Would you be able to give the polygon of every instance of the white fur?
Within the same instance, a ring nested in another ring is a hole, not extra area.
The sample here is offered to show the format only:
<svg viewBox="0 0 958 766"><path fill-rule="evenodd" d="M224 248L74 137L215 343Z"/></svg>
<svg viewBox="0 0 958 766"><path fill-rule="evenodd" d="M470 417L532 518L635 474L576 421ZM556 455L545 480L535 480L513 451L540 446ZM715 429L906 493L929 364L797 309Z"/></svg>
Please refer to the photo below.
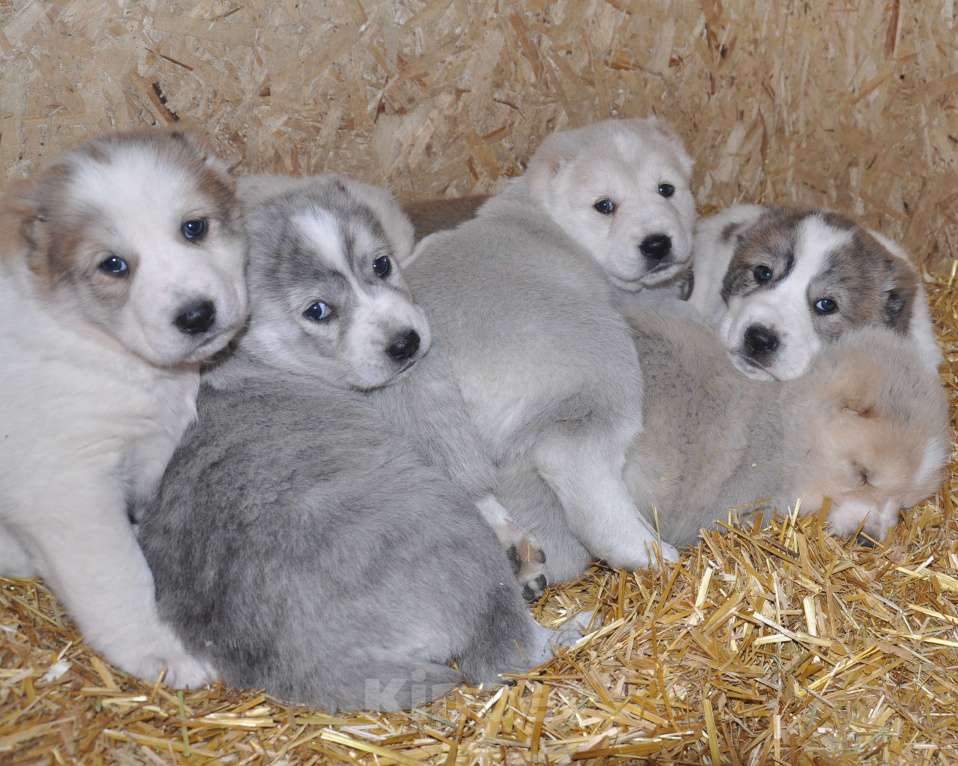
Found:
<svg viewBox="0 0 958 766"><path fill-rule="evenodd" d="M315 244L317 251L326 263L346 280L352 290L353 306L350 324L344 339L344 355L352 374L352 384L360 388L373 388L381 385L396 374L394 366L388 362L383 352L394 333L403 328L415 330L420 338L419 352L414 359L422 358L432 344L429 324L422 309L399 292L357 279L343 249L343 241L339 223L333 215L317 209L313 214L294 217L293 222L306 238ZM389 279L401 280L398 269L394 269ZM311 324L310 331L325 332L324 327ZM364 250L362 241L357 241L357 248ZM360 231L359 238L366 236Z"/></svg>
<svg viewBox="0 0 958 766"><path fill-rule="evenodd" d="M65 310L39 287L21 252L0 252L0 539L0 575L41 575L73 617L88 643L124 670L152 681L165 667L168 684L193 687L209 679L209 667L189 655L170 629L158 619L151 574L134 537L127 513L127 501L144 497L153 489L186 427L194 419L199 359L225 344L246 315L242 240L230 236L201 256L178 240L181 217L204 214L193 182L177 169L159 166L148 151L121 145L105 165L80 155L69 193L89 203L101 216L97 232L138 258L127 303L106 331ZM209 342L182 334L172 325L180 301L201 294L216 301L218 325ZM23 249L8 242L3 248Z"/></svg>
<svg viewBox="0 0 958 766"><path fill-rule="evenodd" d="M766 368L760 369L746 362L741 354L734 353L730 356L737 369L748 377L761 380L775 379L784 380L795 378L803 373L821 348L822 342L813 327L807 303L807 285L823 267L826 254L851 240L851 231L834 228L815 216L803 220L799 226L795 250L795 265L789 274L773 288L746 297L732 296L718 329L723 344L734 352L742 345L746 328L756 324L764 326L778 335L780 346L773 363Z"/></svg>
<svg viewBox="0 0 958 766"><path fill-rule="evenodd" d="M733 296L726 305L721 296L723 282L737 243L735 235L723 241L723 233L729 224L737 224L740 231L755 223L767 209L763 205L737 204L699 222L696 226L693 253L694 290L688 301L705 320L718 331L736 367L746 375L755 379L789 379L802 375L823 343L814 331L808 309L806 288L823 263L825 252L844 241L849 234L826 224L818 217L803 220L800 239L796 249L794 272L772 288L743 297ZM909 331L923 360L934 370L943 358L931 322L927 299L918 274L918 284L913 303ZM774 364L763 370L746 363L735 351L742 346L745 329L752 323L762 324L779 333L781 345ZM910 259L902 247L878 232L869 231L891 254L911 265Z"/></svg>
<svg viewBox="0 0 958 766"><path fill-rule="evenodd" d="M617 287L631 291L666 281L682 269L691 257L695 205L690 186L692 163L679 138L664 124L654 118L603 121L581 129L557 133L546 139L531 161L526 175L531 196L571 238L589 251ZM658 268L651 269L639 250L640 243L652 234L664 234L672 239L672 256ZM610 198L618 207L613 215L602 215L592 207L602 197ZM666 199L656 189L662 182L675 186L675 195Z"/></svg>

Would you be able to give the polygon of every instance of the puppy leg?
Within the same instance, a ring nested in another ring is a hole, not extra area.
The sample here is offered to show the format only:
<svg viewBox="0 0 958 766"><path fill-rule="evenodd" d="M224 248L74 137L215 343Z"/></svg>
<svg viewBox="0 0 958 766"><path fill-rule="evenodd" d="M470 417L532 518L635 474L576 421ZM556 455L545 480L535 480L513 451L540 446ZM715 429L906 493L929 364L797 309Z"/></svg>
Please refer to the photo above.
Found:
<svg viewBox="0 0 958 766"><path fill-rule="evenodd" d="M508 512L493 495L487 495L475 504L483 518L493 530L509 557L515 575L521 587L525 600L532 602L542 596L548 584L545 565L546 555L530 534L523 532L510 518Z"/></svg>
<svg viewBox="0 0 958 766"><path fill-rule="evenodd" d="M632 438L631 429L605 430L591 429L587 432L559 430L546 432L536 445L533 456L537 469L559 498L571 529L593 555L604 559L615 568L635 569L647 567L654 561L654 547L660 545L663 560L676 561L679 555L674 547L657 539L656 532L636 508L623 477L626 450Z"/></svg>
<svg viewBox="0 0 958 766"><path fill-rule="evenodd" d="M0 577L25 578L33 577L36 573L27 553L9 530L0 527Z"/></svg>
<svg viewBox="0 0 958 766"><path fill-rule="evenodd" d="M119 667L145 680L152 681L166 668L166 682L172 686L199 686L212 679L208 665L189 654L169 626L161 621L157 611L152 574L132 533L123 499L115 488L88 476L34 500L30 527L22 530L30 548L36 552L41 574L75 621L90 645Z"/></svg>

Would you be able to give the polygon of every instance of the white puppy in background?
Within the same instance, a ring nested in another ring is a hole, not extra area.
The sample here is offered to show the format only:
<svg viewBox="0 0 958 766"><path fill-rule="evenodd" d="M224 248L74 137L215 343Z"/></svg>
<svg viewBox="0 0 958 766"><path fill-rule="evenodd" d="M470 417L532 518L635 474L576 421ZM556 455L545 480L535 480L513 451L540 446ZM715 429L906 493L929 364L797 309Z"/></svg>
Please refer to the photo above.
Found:
<svg viewBox="0 0 958 766"><path fill-rule="evenodd" d="M869 231L835 212L746 205L736 205L700 222L696 230L693 261L694 287L689 301L718 332L737 369L753 379L792 379L804 373L821 350L850 329L870 325L883 325L912 338L923 362L933 368L941 361L920 276L900 246L878 233Z"/></svg>
<svg viewBox="0 0 958 766"><path fill-rule="evenodd" d="M178 132L155 131L99 137L64 155L36 178L11 190L3 203L0 230L0 575L42 577L61 601L91 646L124 670L152 681L165 667L167 682L178 687L206 682L208 667L190 655L158 616L151 573L133 535L127 508L153 491L186 427L194 418L200 363L222 349L246 319L245 246L230 176L193 138Z"/></svg>
<svg viewBox="0 0 958 766"><path fill-rule="evenodd" d="M624 453L642 426L642 388L639 361L617 301L675 276L690 260L694 207L689 178L692 163L675 134L656 119L610 120L548 137L530 160L527 172L479 208L475 218L421 240L406 277L446 348L465 399L487 450L513 487L503 505L523 504L523 484L546 484L557 497L563 512L537 528L537 540L545 550L547 575L552 582L576 575L594 555L619 568L648 566L657 536L635 507L623 480ZM663 544L665 558L674 559L675 549ZM419 233L437 221L420 219ZM564 545L570 532L578 543Z"/></svg>

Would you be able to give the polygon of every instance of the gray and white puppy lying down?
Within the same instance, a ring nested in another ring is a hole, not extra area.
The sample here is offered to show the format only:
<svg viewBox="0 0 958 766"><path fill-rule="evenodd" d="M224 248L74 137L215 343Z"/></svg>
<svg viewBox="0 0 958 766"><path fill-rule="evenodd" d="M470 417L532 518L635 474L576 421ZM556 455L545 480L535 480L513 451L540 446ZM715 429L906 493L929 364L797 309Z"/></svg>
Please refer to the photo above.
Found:
<svg viewBox="0 0 958 766"><path fill-rule="evenodd" d="M828 211L739 204L697 223L693 250L694 286L689 302L718 333L736 367L745 375L759 380L788 380L805 373L816 354L847 330L867 325L884 326L911 338L925 365L934 370L941 359L919 273L901 247L880 233L867 230L842 215Z"/></svg>
<svg viewBox="0 0 958 766"><path fill-rule="evenodd" d="M653 120L613 120L549 138L530 160L528 170L455 230L438 232L422 240L405 275L442 340L461 390L488 453L504 472L515 470L544 478L560 500L569 526L586 549L616 567L641 568L653 561L656 533L637 511L622 477L626 450L642 426L642 389L640 368L628 326L613 302L616 289L637 291L668 277L690 258L692 219L695 213L687 183L691 164L676 137ZM563 552L536 538L546 553L546 570L562 579ZM663 544L663 557L674 560L677 551Z"/></svg>
<svg viewBox="0 0 958 766"><path fill-rule="evenodd" d="M186 436L145 516L140 539L154 575L160 612L193 651L207 659L220 676L237 687L262 687L284 699L330 708L405 708L438 697L460 682L497 683L504 672L521 672L548 659L555 633L537 625L527 610L506 554L466 491L388 418L370 390L409 392L431 341L427 323L407 291L394 262L411 237L408 224L386 194L338 177L328 176L248 209L250 321L231 353L205 378L198 401L198 423Z"/></svg>
<svg viewBox="0 0 958 766"><path fill-rule="evenodd" d="M353 361L344 368L331 366L330 382L366 390L370 402L378 407L383 417L415 443L417 449L469 495L508 552L527 601L537 599L546 587L542 553L528 536L510 522L507 511L495 497L496 468L482 447L475 427L470 420L441 343L433 345L429 325L421 309L405 294L399 297L392 291L382 291L376 302L365 300L360 292L353 292L350 300L372 310L335 315L322 322L323 326L340 328L342 349ZM393 241L393 261L408 259L415 239L410 222L387 190L345 178L351 195L375 212L385 232ZM246 209L253 209L271 199L299 191L308 191L328 185L333 175L294 177L268 174L239 177L237 191ZM384 315L393 319L406 312L414 316L410 324L416 328L384 357L378 345L381 341L378 331L369 331ZM419 364L415 375L401 376L385 388L378 383L380 372L352 376L350 371L371 364L386 364L389 375L391 354L405 365L408 357ZM386 262L375 261L373 274L379 278L373 283L380 285L403 279L387 255ZM365 279L373 278L363 264ZM341 259L334 266L350 266ZM315 375L315 360L310 360L311 370ZM358 315L369 321L356 321Z"/></svg>
<svg viewBox="0 0 958 766"><path fill-rule="evenodd" d="M787 511L800 497L802 513L819 510L825 497L832 499L828 522L835 533L847 534L861 527L877 539L897 523L899 512L934 493L941 481L949 449L947 402L937 375L925 367L907 339L886 328L868 327L851 331L819 353L806 375L791 381L775 383L755 382L740 376L707 325L676 314L639 307L630 317L645 382L644 428L630 446L625 467L626 482L640 510L650 520L655 514L663 539L680 547L693 544L701 530L726 517L729 509ZM561 526L561 512L545 484L526 481L504 483L502 491L518 521L555 549L564 534L567 561L574 561L576 539L572 529ZM589 562L585 551L578 551L582 568Z"/></svg>

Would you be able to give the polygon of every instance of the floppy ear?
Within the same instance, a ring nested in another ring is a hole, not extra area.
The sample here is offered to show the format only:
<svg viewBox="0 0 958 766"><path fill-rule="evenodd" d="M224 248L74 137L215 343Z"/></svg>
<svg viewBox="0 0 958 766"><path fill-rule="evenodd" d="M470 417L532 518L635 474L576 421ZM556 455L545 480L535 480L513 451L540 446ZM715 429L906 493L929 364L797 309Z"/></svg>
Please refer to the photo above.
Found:
<svg viewBox="0 0 958 766"><path fill-rule="evenodd" d="M62 183L68 172L65 168L55 166L48 169L39 177L17 180L9 184L3 199L3 215L4 246L23 253L28 267L40 279L47 282L52 280L47 252L49 247L48 216L55 184Z"/></svg>
<svg viewBox="0 0 958 766"><path fill-rule="evenodd" d="M631 119L629 123L639 123L652 129L660 138L664 139L673 150L686 176L690 179L694 165L694 161L687 151L683 139L671 125L657 117Z"/></svg>
<svg viewBox="0 0 958 766"><path fill-rule="evenodd" d="M206 167L211 169L232 183L232 178L229 171L229 166L216 155L211 144L207 138L192 130L173 129L167 134L174 140L180 142L189 149L189 151L200 159Z"/></svg>
<svg viewBox="0 0 958 766"><path fill-rule="evenodd" d="M533 155L529 162L525 175L527 180L531 197L541 204L547 200L552 183L561 171L564 165L571 161L576 152L576 140L572 137L579 131L568 131L564 133L555 133L546 138Z"/></svg>
<svg viewBox="0 0 958 766"><path fill-rule="evenodd" d="M348 189L374 212L378 218L385 234L394 249L395 255L400 264L407 261L412 252L415 241L413 225L408 217L403 211L391 192L384 188L339 176Z"/></svg>
<svg viewBox="0 0 958 766"><path fill-rule="evenodd" d="M887 262L887 273L881 290L882 306L882 317L885 324L901 333L907 333L911 317L913 304L917 289L917 276L911 265L900 258L890 255Z"/></svg>

